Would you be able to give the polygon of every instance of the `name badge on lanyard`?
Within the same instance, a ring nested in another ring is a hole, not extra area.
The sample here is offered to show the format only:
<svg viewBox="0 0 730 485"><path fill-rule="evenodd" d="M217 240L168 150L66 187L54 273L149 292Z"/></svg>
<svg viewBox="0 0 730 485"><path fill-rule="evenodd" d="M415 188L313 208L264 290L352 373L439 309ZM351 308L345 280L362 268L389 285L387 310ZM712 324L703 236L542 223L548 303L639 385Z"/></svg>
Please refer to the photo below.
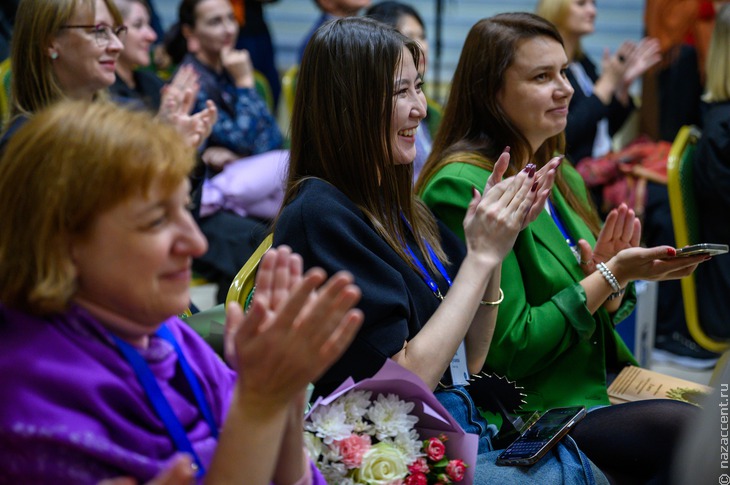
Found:
<svg viewBox="0 0 730 485"><path fill-rule="evenodd" d="M457 385L464 386L468 385L469 374L466 359L465 343L462 341L450 363L449 367L451 375L452 384ZM409 246L405 243L405 248L417 266L420 270L422 278L438 299L442 301L444 297L440 291L436 282L431 276L423 263L418 258ZM450 288L452 281L445 268L429 244L424 241L429 257ZM408 228L412 231L409 223L403 218Z"/></svg>
<svg viewBox="0 0 730 485"><path fill-rule="evenodd" d="M452 359L450 365L451 376L453 385L467 386L469 377L468 369L466 360L465 343L462 341L459 346L456 353Z"/></svg>

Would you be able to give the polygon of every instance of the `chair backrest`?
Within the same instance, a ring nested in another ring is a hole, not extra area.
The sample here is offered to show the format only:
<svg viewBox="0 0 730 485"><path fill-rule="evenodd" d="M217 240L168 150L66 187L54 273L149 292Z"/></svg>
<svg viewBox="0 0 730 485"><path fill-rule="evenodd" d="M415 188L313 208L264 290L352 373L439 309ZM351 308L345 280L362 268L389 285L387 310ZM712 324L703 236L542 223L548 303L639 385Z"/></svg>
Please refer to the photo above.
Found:
<svg viewBox="0 0 730 485"><path fill-rule="evenodd" d="M698 243L699 227L696 202L694 194L692 165L695 161L695 148L702 134L696 126L683 126L679 131L673 143L669 154L667 167L668 187L671 215L677 247ZM690 335L700 345L708 350L715 352L722 352L730 347L730 342L718 341L707 335L702 328L698 313L696 284L694 274L681 279L682 294L685 311L685 317Z"/></svg>
<svg viewBox="0 0 730 485"><path fill-rule="evenodd" d="M277 114L274 112L275 106L273 93L269 82L265 75L259 71L255 70L254 72L255 88L257 92L266 103L269 110L274 116Z"/></svg>
<svg viewBox="0 0 730 485"><path fill-rule="evenodd" d="M287 111L288 119L290 119L293 108L296 89L296 84L300 65L296 64L290 67L284 74L282 78L282 92L284 96L285 106Z"/></svg>
<svg viewBox="0 0 730 485"><path fill-rule="evenodd" d="M229 289L226 299L226 305L232 302L238 302L244 310L249 306L255 290L255 277L257 269L261 259L266 251L272 246L273 240L273 234L269 234L258 247L243 266L234 279Z"/></svg>
<svg viewBox="0 0 730 485"><path fill-rule="evenodd" d="M9 119L12 106L11 103L11 62L10 58L6 58L0 65L0 133L5 128Z"/></svg>

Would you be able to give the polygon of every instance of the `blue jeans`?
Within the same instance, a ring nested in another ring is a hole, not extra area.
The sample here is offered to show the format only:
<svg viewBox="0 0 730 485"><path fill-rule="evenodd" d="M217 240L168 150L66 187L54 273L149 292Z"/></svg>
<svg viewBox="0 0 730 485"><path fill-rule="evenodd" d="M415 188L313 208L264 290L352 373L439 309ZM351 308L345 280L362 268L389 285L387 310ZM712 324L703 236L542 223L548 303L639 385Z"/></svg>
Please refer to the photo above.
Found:
<svg viewBox="0 0 730 485"><path fill-rule="evenodd" d="M607 479L578 448L573 439L567 436L534 465L528 467L516 466L497 466L495 462L502 450L493 450L492 439L497 433L498 429L483 418L467 391L461 385L435 392L436 397L466 432L479 435L478 455L475 470L474 485L502 484L529 485L558 484L581 485L608 485Z"/></svg>

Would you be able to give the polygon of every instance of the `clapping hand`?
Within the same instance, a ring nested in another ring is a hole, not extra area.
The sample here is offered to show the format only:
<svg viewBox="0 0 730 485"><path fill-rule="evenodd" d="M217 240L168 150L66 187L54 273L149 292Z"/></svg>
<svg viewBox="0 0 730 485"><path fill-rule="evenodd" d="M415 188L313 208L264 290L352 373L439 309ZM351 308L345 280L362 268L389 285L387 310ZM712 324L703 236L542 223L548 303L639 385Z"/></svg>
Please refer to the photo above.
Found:
<svg viewBox="0 0 730 485"><path fill-rule="evenodd" d="M256 289L251 306L245 318L239 304L229 303L226 320L227 360L239 368L239 387L241 393L257 396L260 402L273 406L288 406L310 382L316 381L323 372L338 359L350 344L363 320L362 312L353 308L360 297L360 290L354 285L352 276L345 272L339 272L327 280L323 270L315 268L303 274L301 258L285 246L269 250L264 256L257 271Z"/></svg>
<svg viewBox="0 0 730 485"><path fill-rule="evenodd" d="M580 253L580 264L583 271L586 276L594 272L598 263L607 261L624 249L632 247L638 247L641 239L641 223L635 215L633 209L629 209L627 205L622 203L619 207L611 210L607 217L604 225L599 234L594 248L584 239L578 240L578 246Z"/></svg>
<svg viewBox="0 0 730 485"><path fill-rule="evenodd" d="M197 113L190 115L199 89L198 80L198 75L191 66L187 65L180 68L170 83L163 88L161 98L161 104L157 115L161 120L174 126L189 146L198 148L208 136L217 120L217 108L211 100L206 101L206 107Z"/></svg>
<svg viewBox="0 0 730 485"><path fill-rule="evenodd" d="M505 151L495 163L493 172L486 182L483 195L475 187L464 220L464 232L468 250L491 255L501 261L511 249L518 233L523 228L537 195L535 180L536 166L530 164L516 175L504 180L502 178L509 163L509 153Z"/></svg>
<svg viewBox="0 0 730 485"><path fill-rule="evenodd" d="M626 68L623 75L623 82L627 88L638 78L661 61L661 55L660 44L657 39L647 37L642 39L636 44L632 44L630 49L625 54L621 54L619 49L619 55L623 56L625 60Z"/></svg>

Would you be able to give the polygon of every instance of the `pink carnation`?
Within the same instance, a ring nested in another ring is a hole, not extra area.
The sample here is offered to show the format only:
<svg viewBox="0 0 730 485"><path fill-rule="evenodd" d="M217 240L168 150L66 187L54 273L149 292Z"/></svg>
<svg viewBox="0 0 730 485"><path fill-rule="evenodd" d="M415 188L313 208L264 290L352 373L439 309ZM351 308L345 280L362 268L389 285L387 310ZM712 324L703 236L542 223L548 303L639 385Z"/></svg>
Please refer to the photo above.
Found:
<svg viewBox="0 0 730 485"><path fill-rule="evenodd" d="M433 437L428 440L426 452L429 459L436 462L440 460L444 457L445 451L445 445L439 438Z"/></svg>
<svg viewBox="0 0 730 485"><path fill-rule="evenodd" d="M369 435L360 436L356 434L353 434L346 439L336 441L335 444L342 458L342 462L348 469L352 469L360 467L364 456L371 446L371 439Z"/></svg>
<svg viewBox="0 0 730 485"><path fill-rule="evenodd" d="M425 458L420 457L408 467L409 472L413 474L418 473L427 474L430 470Z"/></svg>
<svg viewBox="0 0 730 485"><path fill-rule="evenodd" d="M466 466L462 460L457 459L455 460L450 460L446 467L446 472L449 476L454 482L458 482L463 480Z"/></svg>
<svg viewBox="0 0 730 485"><path fill-rule="evenodd" d="M405 480L404 485L427 485L428 483L427 476L423 473L419 472L415 472L408 476Z"/></svg>

